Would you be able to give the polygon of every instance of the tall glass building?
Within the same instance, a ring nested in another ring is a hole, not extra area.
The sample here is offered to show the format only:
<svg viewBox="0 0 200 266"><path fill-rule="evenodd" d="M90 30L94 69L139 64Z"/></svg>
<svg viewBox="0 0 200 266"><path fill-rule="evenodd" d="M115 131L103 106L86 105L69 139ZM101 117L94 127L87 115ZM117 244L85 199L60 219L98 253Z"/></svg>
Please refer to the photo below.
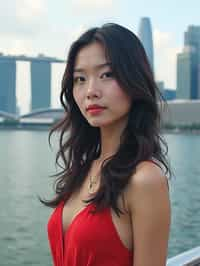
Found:
<svg viewBox="0 0 200 266"><path fill-rule="evenodd" d="M182 53L178 54L177 61L177 98L180 99L198 99L198 60L196 50L191 47L187 47Z"/></svg>
<svg viewBox="0 0 200 266"><path fill-rule="evenodd" d="M15 58L6 56L0 55L0 111L16 114L16 66L16 62Z"/></svg>
<svg viewBox="0 0 200 266"><path fill-rule="evenodd" d="M198 53L199 57L200 55L200 26L195 26L191 25L193 26L189 26L187 30L184 34L184 46L191 46L195 48Z"/></svg>
<svg viewBox="0 0 200 266"><path fill-rule="evenodd" d="M193 26L189 26L187 30L184 34L184 49L182 53L178 54L177 61L177 98L182 99L200 99L200 26L195 26L191 25Z"/></svg>
<svg viewBox="0 0 200 266"><path fill-rule="evenodd" d="M154 58L153 43L152 30L150 18L146 17L142 17L140 21L139 28L138 36L142 43L145 49L147 55L153 72L154 72Z"/></svg>
<svg viewBox="0 0 200 266"><path fill-rule="evenodd" d="M31 62L31 111L42 108L49 108L51 104L51 63L47 61L33 60Z"/></svg>

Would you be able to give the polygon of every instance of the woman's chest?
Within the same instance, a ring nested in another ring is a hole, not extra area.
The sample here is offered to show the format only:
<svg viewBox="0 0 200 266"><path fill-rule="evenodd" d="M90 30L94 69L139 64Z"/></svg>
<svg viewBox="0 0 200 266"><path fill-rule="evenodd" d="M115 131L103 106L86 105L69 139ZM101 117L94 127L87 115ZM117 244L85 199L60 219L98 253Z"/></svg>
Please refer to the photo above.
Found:
<svg viewBox="0 0 200 266"><path fill-rule="evenodd" d="M62 211L62 218L63 234L66 235L69 230L73 230L72 227L76 228L76 232L80 231L79 232L79 236L83 235L82 231L88 231L94 236L96 232L96 238L99 233L99 237L102 237L106 230L113 233L113 235L111 234L118 243L128 250L133 250L133 237L131 221L130 216L128 212L124 210L124 208L122 204L122 200L119 199L118 202L120 208L123 212L120 217L110 208L100 213L90 214L89 211L91 208L91 204L87 205L82 202L82 198L87 199L87 194L81 194L77 194L70 198L65 204Z"/></svg>

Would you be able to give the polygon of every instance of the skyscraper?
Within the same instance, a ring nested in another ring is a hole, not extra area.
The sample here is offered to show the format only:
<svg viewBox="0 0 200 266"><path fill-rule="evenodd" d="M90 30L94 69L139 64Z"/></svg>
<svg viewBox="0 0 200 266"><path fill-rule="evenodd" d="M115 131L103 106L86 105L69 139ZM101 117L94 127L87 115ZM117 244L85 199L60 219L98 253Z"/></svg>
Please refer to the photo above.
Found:
<svg viewBox="0 0 200 266"><path fill-rule="evenodd" d="M46 61L34 60L31 63L31 96L32 94L31 103L31 109L32 111L37 109L44 108L49 108L51 103L51 66L50 62Z"/></svg>
<svg viewBox="0 0 200 266"><path fill-rule="evenodd" d="M177 61L177 98L182 99L198 99L197 90L198 92L198 81L197 83L198 74L197 69L198 71L198 66L197 68L198 62L196 52L192 47L186 47L182 53L178 54Z"/></svg>
<svg viewBox="0 0 200 266"><path fill-rule="evenodd" d="M200 26L196 26L192 25L193 26L189 26L187 30L184 34L184 46L188 46L192 47L191 46L195 48L198 54L200 55Z"/></svg>
<svg viewBox="0 0 200 266"><path fill-rule="evenodd" d="M177 98L182 99L200 99L200 26L195 26L191 25L193 26L189 26L187 30L184 34L184 47L183 52L178 54L177 61Z"/></svg>
<svg viewBox="0 0 200 266"><path fill-rule="evenodd" d="M139 38L141 41L144 47L150 63L153 72L154 70L154 58L153 45L152 30L150 18L146 17L142 17L139 26L139 30L138 34Z"/></svg>
<svg viewBox="0 0 200 266"><path fill-rule="evenodd" d="M0 110L6 112L16 114L16 89L15 91L16 83L16 61L14 58L1 55L0 56Z"/></svg>

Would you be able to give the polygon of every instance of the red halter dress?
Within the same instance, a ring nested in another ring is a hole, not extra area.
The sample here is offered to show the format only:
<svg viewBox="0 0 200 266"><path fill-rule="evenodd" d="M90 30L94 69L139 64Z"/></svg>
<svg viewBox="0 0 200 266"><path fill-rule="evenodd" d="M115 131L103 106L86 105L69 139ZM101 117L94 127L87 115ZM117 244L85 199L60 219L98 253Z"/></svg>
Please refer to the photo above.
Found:
<svg viewBox="0 0 200 266"><path fill-rule="evenodd" d="M64 201L62 201L53 212L49 219L47 229L51 252L53 258L54 266L131 266L133 263L133 252L127 249L123 244L113 223L110 208L106 208L101 211L94 214L90 212L95 207L93 203L89 204L77 214L67 229L67 231L63 234L62 217L62 213L64 205Z"/></svg>
<svg viewBox="0 0 200 266"><path fill-rule="evenodd" d="M110 208L106 208L101 211L94 214L90 212L96 206L92 203L89 204L77 214L71 223L68 227L67 231L63 234L62 215L64 204L66 204L62 200L53 212L49 219L47 229L49 242L54 264L54 266L129 266L133 265L133 252L124 246L113 223ZM153 160L148 160L156 164L160 167L158 163Z"/></svg>

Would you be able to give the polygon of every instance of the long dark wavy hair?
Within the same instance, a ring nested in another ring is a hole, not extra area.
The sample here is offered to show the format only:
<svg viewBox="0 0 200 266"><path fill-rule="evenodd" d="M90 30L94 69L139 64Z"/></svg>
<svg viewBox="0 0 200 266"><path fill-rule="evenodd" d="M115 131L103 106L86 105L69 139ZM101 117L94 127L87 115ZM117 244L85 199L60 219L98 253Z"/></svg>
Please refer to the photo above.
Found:
<svg viewBox="0 0 200 266"><path fill-rule="evenodd" d="M118 196L123 195L124 188L128 185L131 176L135 171L136 167L140 162L154 158L160 165L164 166L165 174L171 177L171 172L168 157L168 147L166 142L161 136L161 103L165 102L154 80L153 74L144 49L140 41L135 34L123 26L113 23L108 23L100 27L91 28L81 35L71 46L69 52L62 82L62 88L60 96L60 100L65 112L64 118L55 125L51 130L49 136L50 141L52 133L59 132L59 149L56 156L56 164L61 167L61 171L54 175L56 179L54 184L55 196L52 200L41 200L46 206L55 207L63 200L67 199L74 192L80 188L89 170L93 161L99 157L101 152L100 131L99 127L92 127L82 115L73 97L73 75L75 60L78 53L82 48L94 42L99 42L106 48L106 56L111 64L112 73L121 87L131 98L132 102L127 125L123 132L120 145L116 153L104 161L101 168L100 186L96 194L89 200L85 200L88 203L92 202L96 204L96 210L110 206L119 215L121 211L117 203Z"/></svg>

